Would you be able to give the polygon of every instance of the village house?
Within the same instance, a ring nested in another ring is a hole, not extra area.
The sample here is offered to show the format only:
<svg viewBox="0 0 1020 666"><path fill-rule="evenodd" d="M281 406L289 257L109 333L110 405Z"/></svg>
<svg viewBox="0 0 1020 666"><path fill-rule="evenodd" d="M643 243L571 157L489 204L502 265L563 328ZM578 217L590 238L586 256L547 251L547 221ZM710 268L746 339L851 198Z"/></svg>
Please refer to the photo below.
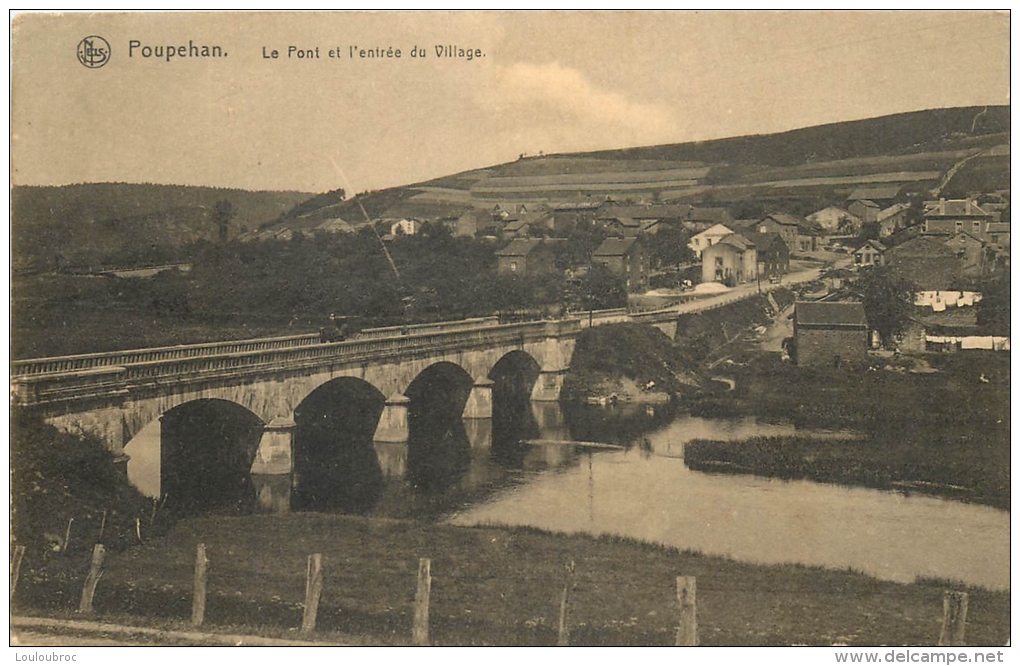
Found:
<svg viewBox="0 0 1020 666"><path fill-rule="evenodd" d="M827 236L854 236L860 232L862 224L861 219L841 208L831 205L807 216L807 220L824 231Z"/></svg>
<svg viewBox="0 0 1020 666"><path fill-rule="evenodd" d="M791 252L808 253L817 251L826 241L826 236L821 227L803 217L784 213L772 213L758 223L757 229L752 230L758 233L779 233Z"/></svg>
<svg viewBox="0 0 1020 666"><path fill-rule="evenodd" d="M1007 249L1010 247L1010 224L1001 222L989 222L986 229L984 240L989 243L1000 246Z"/></svg>
<svg viewBox="0 0 1020 666"><path fill-rule="evenodd" d="M844 364L855 364L866 360L869 341L869 330L863 304L858 302L818 301L816 302L795 302L794 317L794 357L798 366L813 367L827 366L838 367Z"/></svg>
<svg viewBox="0 0 1020 666"><path fill-rule="evenodd" d="M593 254L593 261L604 265L613 273L624 278L628 291L642 291L647 287L648 260L643 244L637 237L629 238L610 238L603 241Z"/></svg>
<svg viewBox="0 0 1020 666"><path fill-rule="evenodd" d="M702 251L702 282L718 282L731 286L753 281L757 279L757 253L754 244L742 235L733 233L724 237Z"/></svg>
<svg viewBox="0 0 1020 666"><path fill-rule="evenodd" d="M872 223L877 221L877 217L882 209L892 205L899 196L901 188L898 184L880 186L860 187L851 192L847 199L849 211L861 219L863 223Z"/></svg>
<svg viewBox="0 0 1020 666"><path fill-rule="evenodd" d="M579 225L592 223L604 204L602 201L591 200L578 202L557 204L550 210L553 217L553 229L558 233L573 231Z"/></svg>
<svg viewBox="0 0 1020 666"><path fill-rule="evenodd" d="M866 199L860 199L849 202L848 211L862 221L862 224L868 224L876 222L878 214L881 210L881 206L876 202Z"/></svg>
<svg viewBox="0 0 1020 666"><path fill-rule="evenodd" d="M693 236L687 244L697 257L701 257L704 249L717 243L720 239L733 233L733 230L720 223Z"/></svg>
<svg viewBox="0 0 1020 666"><path fill-rule="evenodd" d="M854 267L864 268L884 265L884 256L887 249L881 242L872 239L865 242L852 252L852 259Z"/></svg>
<svg viewBox="0 0 1020 666"><path fill-rule="evenodd" d="M936 202L930 202L926 207L923 217L923 231L954 235L960 232L965 232L980 240L987 240L985 236L988 224L994 221L994 216L981 208L971 199L955 200L941 199Z"/></svg>
<svg viewBox="0 0 1020 666"><path fill-rule="evenodd" d="M741 232L739 235L745 238L753 244L756 250L757 272L757 279L778 279L789 272L789 260L790 254L789 249L778 234L774 233Z"/></svg>
<svg viewBox="0 0 1020 666"><path fill-rule="evenodd" d="M961 231L951 238L945 241L946 245L952 249L960 260L961 275L972 277L981 276L984 271L985 253L986 243L965 232Z"/></svg>
<svg viewBox="0 0 1020 666"><path fill-rule="evenodd" d="M956 252L947 245L944 237L928 235L920 235L888 249L884 256L885 263L898 276L912 284L919 290L946 290L952 288L958 282L961 275L961 261Z"/></svg>
<svg viewBox="0 0 1020 666"><path fill-rule="evenodd" d="M498 263L497 268L499 274L508 275L534 275L551 273L555 270L554 256L551 246L541 239L515 239L496 253Z"/></svg>
<svg viewBox="0 0 1020 666"><path fill-rule="evenodd" d="M413 218L403 218L390 221L390 235L394 237L402 235L415 235L420 231L422 224L421 220Z"/></svg>
<svg viewBox="0 0 1020 666"><path fill-rule="evenodd" d="M711 228L717 225L732 227L733 218L726 208L718 207L689 207L682 219L683 227L695 234Z"/></svg>
<svg viewBox="0 0 1020 666"><path fill-rule="evenodd" d="M906 227L910 206L904 203L898 203L890 206L882 210L877 214L876 221L879 227L879 237L884 238L889 237L899 230Z"/></svg>

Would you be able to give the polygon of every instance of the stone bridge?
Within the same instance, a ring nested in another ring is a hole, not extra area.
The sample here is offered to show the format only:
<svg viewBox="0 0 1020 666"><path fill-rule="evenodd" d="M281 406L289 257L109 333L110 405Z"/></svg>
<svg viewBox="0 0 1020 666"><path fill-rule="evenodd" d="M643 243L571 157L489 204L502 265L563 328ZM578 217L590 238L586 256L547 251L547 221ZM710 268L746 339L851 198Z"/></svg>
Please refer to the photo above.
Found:
<svg viewBox="0 0 1020 666"><path fill-rule="evenodd" d="M13 402L41 414L46 421L62 429L88 431L99 435L114 454L123 456L124 446L143 429L179 406L195 401L222 400L242 407L260 419L263 428L251 473L282 474L291 472L295 409L316 389L340 378L353 378L379 391L386 400L373 437L383 466L400 468L400 445L408 440L408 387L428 369L445 365L471 377L471 387L462 413L465 419L492 418L492 370L502 359L522 357L539 371L530 394L533 401L557 401L581 325L576 319L500 324L493 318L439 324L371 330L349 341L321 343L315 334L20 361L13 363Z"/></svg>

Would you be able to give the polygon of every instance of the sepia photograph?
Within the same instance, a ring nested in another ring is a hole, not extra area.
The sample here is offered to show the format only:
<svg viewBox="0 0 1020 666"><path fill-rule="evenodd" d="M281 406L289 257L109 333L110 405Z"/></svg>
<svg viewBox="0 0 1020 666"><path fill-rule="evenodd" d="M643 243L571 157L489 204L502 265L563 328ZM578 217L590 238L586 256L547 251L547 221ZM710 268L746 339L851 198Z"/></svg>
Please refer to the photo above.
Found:
<svg viewBox="0 0 1020 666"><path fill-rule="evenodd" d="M16 661L135 661L137 646L172 660L181 646L398 648L455 647L718 647L720 651L642 651L649 659L706 663L734 647L733 659L789 655L789 663L1004 662L1010 653L1010 14L1008 10L12 12L10 16L9 433L9 655Z"/></svg>

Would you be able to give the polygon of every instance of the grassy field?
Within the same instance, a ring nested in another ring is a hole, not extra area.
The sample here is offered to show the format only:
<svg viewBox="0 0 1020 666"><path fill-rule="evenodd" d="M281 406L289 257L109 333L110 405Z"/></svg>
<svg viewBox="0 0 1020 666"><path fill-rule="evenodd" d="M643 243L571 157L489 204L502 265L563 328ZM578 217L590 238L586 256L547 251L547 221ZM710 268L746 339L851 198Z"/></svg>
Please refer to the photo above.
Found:
<svg viewBox="0 0 1020 666"><path fill-rule="evenodd" d="M309 553L323 553L325 580L316 639L329 640L352 635L360 642L401 645L409 638L419 556L432 558L431 640L438 645L555 645L559 601L569 560L576 564L570 614L572 645L669 645L673 639L677 618L675 576L697 577L699 637L703 645L770 645L847 643L853 645L935 645L941 623L944 582L926 581L908 585L878 581L860 574L796 566L756 566L621 539L545 533L528 529L468 528L317 514L295 514L286 516L212 517L182 521L163 538L108 556L95 601L99 618L169 627L180 626L189 616L196 543L205 543L210 561L207 624L214 630L293 636L301 621L306 558ZM60 576L30 567L14 603L15 611L67 615L79 596L88 555L81 553ZM968 642L975 645L1001 645L1009 635L1009 594L972 589L968 622Z"/></svg>

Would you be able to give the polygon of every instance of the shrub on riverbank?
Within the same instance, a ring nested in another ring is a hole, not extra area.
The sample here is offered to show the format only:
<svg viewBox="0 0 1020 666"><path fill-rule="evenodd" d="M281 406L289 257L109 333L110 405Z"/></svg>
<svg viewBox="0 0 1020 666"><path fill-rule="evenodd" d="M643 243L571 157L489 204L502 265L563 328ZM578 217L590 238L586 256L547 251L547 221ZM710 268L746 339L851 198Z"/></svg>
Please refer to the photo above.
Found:
<svg viewBox="0 0 1020 666"><path fill-rule="evenodd" d="M1010 507L1010 482L1008 464L1003 468L1001 452L977 443L956 442L933 434L921 440L896 434L882 436L873 434L853 439L820 439L801 437L756 437L741 441L693 440L685 445L684 458L689 469L700 471L749 473L785 479L805 479L886 489L896 488L990 505L1008 511Z"/></svg>
<svg viewBox="0 0 1020 666"><path fill-rule="evenodd" d="M695 386L697 382L690 370L697 364L695 360L683 354L665 334L650 325L624 323L594 327L583 331L577 341L569 372L564 383L563 396L566 400L584 400L591 397L607 396L614 393L631 398L639 398L643 388L654 382L654 392L676 394Z"/></svg>
<svg viewBox="0 0 1020 666"><path fill-rule="evenodd" d="M63 432L33 416L14 409L11 421L11 530L18 544L27 546L27 558L34 560L33 566L67 561L83 553L89 553L103 532L102 542L109 548L119 549L137 541L135 519L140 518L144 536L149 536L153 502L140 494L130 483L110 452L97 437L87 432L73 433ZM69 547L65 552L68 523L71 519ZM103 511L107 517L103 526Z"/></svg>

